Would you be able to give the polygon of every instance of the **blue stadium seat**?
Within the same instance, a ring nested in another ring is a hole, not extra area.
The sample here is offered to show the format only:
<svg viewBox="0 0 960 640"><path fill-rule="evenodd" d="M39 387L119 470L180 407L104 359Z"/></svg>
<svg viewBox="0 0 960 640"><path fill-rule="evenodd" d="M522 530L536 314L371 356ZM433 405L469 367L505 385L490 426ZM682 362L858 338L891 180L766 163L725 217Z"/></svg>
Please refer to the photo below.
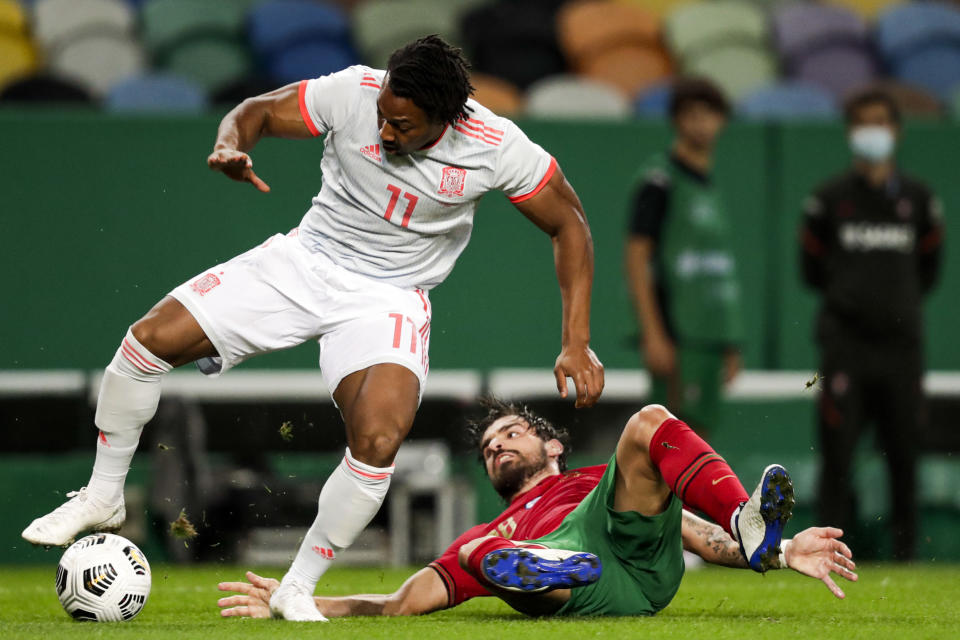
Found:
<svg viewBox="0 0 960 640"><path fill-rule="evenodd" d="M285 84L332 73L358 63L356 56L352 49L336 43L306 42L283 50L273 56L268 63L267 72L271 80L280 84Z"/></svg>
<svg viewBox="0 0 960 640"><path fill-rule="evenodd" d="M876 31L876 42L883 56L890 61L933 44L950 43L960 46L960 9L951 5L931 2L901 4L886 12L878 19Z"/></svg>
<svg viewBox="0 0 960 640"><path fill-rule="evenodd" d="M833 96L819 87L796 83L784 83L764 87L751 93L741 100L737 107L739 113L750 119L769 120L818 119L831 118L837 115L837 109Z"/></svg>
<svg viewBox="0 0 960 640"><path fill-rule="evenodd" d="M273 0L256 5L251 11L248 17L248 30L250 45L259 56L270 56L286 48L299 45L305 42L317 42L350 46L350 25L348 17L336 6L298 0Z"/></svg>
<svg viewBox="0 0 960 640"><path fill-rule="evenodd" d="M910 4L899 6L883 14L878 21L877 34L877 43L889 67L898 79L921 87L946 100L960 84L960 9L949 5L930 2Z"/></svg>
<svg viewBox="0 0 960 640"><path fill-rule="evenodd" d="M664 118L668 116L669 103L672 95L672 85L668 83L654 86L638 94L633 103L633 111L635 116L639 118Z"/></svg>
<svg viewBox="0 0 960 640"><path fill-rule="evenodd" d="M895 76L902 81L921 87L936 95L942 100L947 101L960 86L960 46L929 46L897 59L893 64L892 68Z"/></svg>
<svg viewBox="0 0 960 640"><path fill-rule="evenodd" d="M107 94L105 104L108 111L119 112L162 112L199 113L204 111L208 104L207 96L199 86L179 76L156 74L130 77L114 85Z"/></svg>

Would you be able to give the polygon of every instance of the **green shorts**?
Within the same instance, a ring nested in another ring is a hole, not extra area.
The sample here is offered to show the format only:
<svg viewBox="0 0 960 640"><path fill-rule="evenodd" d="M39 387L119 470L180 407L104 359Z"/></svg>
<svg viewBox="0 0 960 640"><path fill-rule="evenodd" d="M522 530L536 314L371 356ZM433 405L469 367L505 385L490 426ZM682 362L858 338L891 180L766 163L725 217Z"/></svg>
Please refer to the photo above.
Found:
<svg viewBox="0 0 960 640"><path fill-rule="evenodd" d="M717 425L721 422L723 380L725 352L723 349L681 347L676 350L677 366L677 374L676 381L661 377L652 377L648 402L664 405L680 418L697 429L708 429ZM678 389L671 389L671 384L678 384Z"/></svg>
<svg viewBox="0 0 960 640"><path fill-rule="evenodd" d="M614 454L598 485L587 496L576 509L567 515L555 531L531 542L554 548L589 552L598 556L602 564L601 578L591 585L572 589L572 597L556 614L570 616L595 615L619 616L653 615L668 605L678 590L684 571L681 531L681 503L673 494L665 511L655 516L646 516L634 511L620 512L613 509L615 488L616 458Z"/></svg>

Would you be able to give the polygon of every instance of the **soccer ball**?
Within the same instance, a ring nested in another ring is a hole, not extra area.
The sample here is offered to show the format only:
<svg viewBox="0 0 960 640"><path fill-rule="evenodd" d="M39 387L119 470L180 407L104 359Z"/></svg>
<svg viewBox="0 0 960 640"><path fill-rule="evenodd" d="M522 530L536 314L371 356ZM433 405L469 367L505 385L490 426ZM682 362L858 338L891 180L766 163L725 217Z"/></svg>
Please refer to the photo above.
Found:
<svg viewBox="0 0 960 640"><path fill-rule="evenodd" d="M151 572L147 560L138 547L125 538L113 534L99 533L79 539L64 552L56 571L56 590L60 601L67 613L77 620L102 622L132 620L142 609L151 590Z"/></svg>

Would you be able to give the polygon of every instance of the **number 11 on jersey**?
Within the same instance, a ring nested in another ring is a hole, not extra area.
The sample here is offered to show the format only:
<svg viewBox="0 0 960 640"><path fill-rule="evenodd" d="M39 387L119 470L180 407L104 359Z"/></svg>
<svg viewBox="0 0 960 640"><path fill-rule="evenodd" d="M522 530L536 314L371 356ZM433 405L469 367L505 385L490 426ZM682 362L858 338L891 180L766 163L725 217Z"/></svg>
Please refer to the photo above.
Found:
<svg viewBox="0 0 960 640"><path fill-rule="evenodd" d="M391 196L385 212L384 217L388 222L391 218L401 195L408 201L400 226L403 227L408 227L410 219L418 201L418 197L408 192L404 192L398 187L394 185L387 185L387 189L391 192Z"/></svg>

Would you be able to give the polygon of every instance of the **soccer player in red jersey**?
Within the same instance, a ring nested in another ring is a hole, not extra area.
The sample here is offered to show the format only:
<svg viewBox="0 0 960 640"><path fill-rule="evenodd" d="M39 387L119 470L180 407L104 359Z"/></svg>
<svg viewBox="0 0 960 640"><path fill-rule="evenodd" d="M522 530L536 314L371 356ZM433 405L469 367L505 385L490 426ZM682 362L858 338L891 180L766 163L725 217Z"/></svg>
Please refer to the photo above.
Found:
<svg viewBox="0 0 960 640"><path fill-rule="evenodd" d="M496 595L521 612L533 615L652 615L667 605L680 585L683 548L716 565L762 570L788 568L823 581L839 599L845 596L830 574L857 581L851 550L839 539L843 532L831 527L805 529L790 540L781 540L783 525L790 515L793 501L789 476L780 465L768 466L756 491L750 497L725 461L684 424L659 405L647 406L628 420L610 464L566 470L565 432L521 405L490 401L488 415L471 426L480 455L492 485L509 505L494 521L470 528L451 544L445 553L412 576L393 594L315 598L316 606L327 617L367 615L418 615L453 607L473 597ZM247 572L248 582L221 582L219 589L240 593L220 599L221 616L270 617L269 598L278 581ZM682 502L706 513L719 524L713 524L680 507Z"/></svg>

